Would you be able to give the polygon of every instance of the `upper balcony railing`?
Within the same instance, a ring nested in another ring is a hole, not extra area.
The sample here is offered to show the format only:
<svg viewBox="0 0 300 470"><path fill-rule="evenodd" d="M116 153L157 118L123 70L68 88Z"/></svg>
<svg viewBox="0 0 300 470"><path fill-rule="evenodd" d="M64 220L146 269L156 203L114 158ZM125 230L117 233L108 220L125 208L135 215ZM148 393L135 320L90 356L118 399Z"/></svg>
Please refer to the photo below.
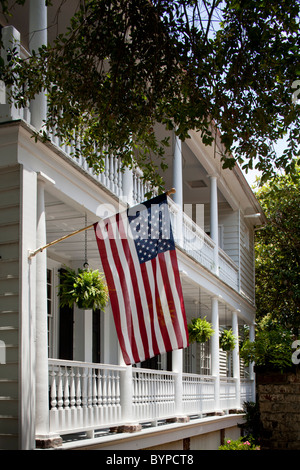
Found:
<svg viewBox="0 0 300 470"><path fill-rule="evenodd" d="M238 292L239 286L239 268L229 256L220 248L218 250L218 267L215 266L215 256L214 258L215 243L205 232L202 228L198 225L184 212L180 213L178 207L169 199L169 204L174 237L180 247L202 265L210 271L218 274L219 278Z"/></svg>

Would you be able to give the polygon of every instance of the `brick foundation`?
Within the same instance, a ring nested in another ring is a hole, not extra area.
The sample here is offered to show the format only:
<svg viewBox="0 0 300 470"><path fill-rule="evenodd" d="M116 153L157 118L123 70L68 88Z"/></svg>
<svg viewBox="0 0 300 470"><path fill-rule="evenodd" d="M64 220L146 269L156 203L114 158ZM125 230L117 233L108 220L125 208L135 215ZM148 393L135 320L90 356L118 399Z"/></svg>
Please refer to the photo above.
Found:
<svg viewBox="0 0 300 470"><path fill-rule="evenodd" d="M295 368L288 372L265 372L258 369L256 375L257 391L262 429L261 432L261 450L300 450L300 368Z"/></svg>

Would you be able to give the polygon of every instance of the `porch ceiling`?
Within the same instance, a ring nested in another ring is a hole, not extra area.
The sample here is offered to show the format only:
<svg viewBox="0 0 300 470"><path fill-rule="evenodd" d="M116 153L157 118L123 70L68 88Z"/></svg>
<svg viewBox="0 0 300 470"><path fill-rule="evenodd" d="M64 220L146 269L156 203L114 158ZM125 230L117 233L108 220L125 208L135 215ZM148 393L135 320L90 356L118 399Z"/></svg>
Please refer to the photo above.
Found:
<svg viewBox="0 0 300 470"><path fill-rule="evenodd" d="M202 287L190 282L185 276L181 276L181 281L187 318L188 323L192 318L201 316L202 318L206 316L208 321L211 321L211 295L205 291ZM219 318L220 324L227 325L229 326L231 323L231 313L226 305L219 302Z"/></svg>
<svg viewBox="0 0 300 470"><path fill-rule="evenodd" d="M85 220L85 214L75 208L60 200L51 194L45 192L46 225L47 237L47 243L49 243L86 226L97 221L96 217L92 220L87 215L87 220ZM47 249L50 256L59 258L66 262L82 260L82 263L85 259L85 245L87 237L87 257L91 267L95 264L99 265L100 261L93 228L72 236L52 246Z"/></svg>

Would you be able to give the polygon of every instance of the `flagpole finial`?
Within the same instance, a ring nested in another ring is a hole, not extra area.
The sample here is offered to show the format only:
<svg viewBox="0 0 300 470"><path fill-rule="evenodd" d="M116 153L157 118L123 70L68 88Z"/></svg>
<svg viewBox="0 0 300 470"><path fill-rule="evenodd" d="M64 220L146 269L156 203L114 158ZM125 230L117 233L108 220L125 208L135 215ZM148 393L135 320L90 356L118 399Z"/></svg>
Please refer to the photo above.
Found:
<svg viewBox="0 0 300 470"><path fill-rule="evenodd" d="M176 193L176 189L174 188L169 189L171 190L166 191L166 195L169 196L172 194Z"/></svg>

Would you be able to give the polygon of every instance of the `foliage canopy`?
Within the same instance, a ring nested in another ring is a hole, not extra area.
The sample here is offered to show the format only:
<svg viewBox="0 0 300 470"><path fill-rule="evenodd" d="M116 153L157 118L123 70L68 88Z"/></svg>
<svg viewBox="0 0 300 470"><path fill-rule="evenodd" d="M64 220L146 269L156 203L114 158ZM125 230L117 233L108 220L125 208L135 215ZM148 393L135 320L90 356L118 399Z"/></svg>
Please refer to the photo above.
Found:
<svg viewBox="0 0 300 470"><path fill-rule="evenodd" d="M293 330L297 334L300 327L300 173L299 168L292 179L289 175L278 175L260 188L256 194L268 220L266 226L256 232L255 252L256 264L256 290L257 318L260 320L269 315L284 327Z"/></svg>
<svg viewBox="0 0 300 470"><path fill-rule="evenodd" d="M242 345L240 353L247 363L254 361L259 366L264 366L272 369L283 370L292 366L292 355L293 341L299 336L300 320L300 173L298 168L292 179L289 175L278 175L260 188L256 194L267 218L267 224L256 232L255 250L256 254L256 298L257 310L256 315L257 321L255 342L250 342L248 338Z"/></svg>
<svg viewBox="0 0 300 470"><path fill-rule="evenodd" d="M136 163L143 169L145 179L162 188L163 182L160 173L165 167L163 155L167 141L158 139L154 124L159 123L183 139L188 138L188 131L194 129L200 132L205 144L212 144L216 126L220 131L224 149L222 156L225 167L232 167L237 159L245 169L253 168L254 162L266 180L278 167L292 173L299 155L299 128L300 106L292 102L292 84L300 74L299 62L299 1L277 0L173 0L81 0L68 30L52 44L34 52L29 59L21 60L11 55L10 68L1 74L6 83L15 83L16 99L21 107L42 90L46 90L48 98L48 112L45 127L46 134L52 128L67 142L76 140L79 144L75 153L81 153L95 171L102 171L105 153L120 157L125 167ZM287 139L287 147L282 155L276 155L273 144L284 135ZM8 0L0 0L3 10L8 12ZM19 4L24 4L26 0L15 0Z"/></svg>

